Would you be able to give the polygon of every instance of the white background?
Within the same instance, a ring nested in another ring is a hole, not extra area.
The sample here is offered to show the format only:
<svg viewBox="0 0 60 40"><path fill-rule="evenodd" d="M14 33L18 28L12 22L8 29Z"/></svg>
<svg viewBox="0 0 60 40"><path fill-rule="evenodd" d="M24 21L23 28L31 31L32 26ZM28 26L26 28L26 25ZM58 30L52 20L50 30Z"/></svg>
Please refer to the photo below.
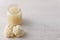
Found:
<svg viewBox="0 0 60 40"><path fill-rule="evenodd" d="M0 0L0 40L60 40L60 0ZM6 26L7 23L6 16L7 18L6 14L8 6L12 5L13 4L18 4L20 7L23 13L23 28L25 32L26 33L24 37L20 38L14 38L8 39L10 38L5 38L3 33L4 29L5 25Z"/></svg>

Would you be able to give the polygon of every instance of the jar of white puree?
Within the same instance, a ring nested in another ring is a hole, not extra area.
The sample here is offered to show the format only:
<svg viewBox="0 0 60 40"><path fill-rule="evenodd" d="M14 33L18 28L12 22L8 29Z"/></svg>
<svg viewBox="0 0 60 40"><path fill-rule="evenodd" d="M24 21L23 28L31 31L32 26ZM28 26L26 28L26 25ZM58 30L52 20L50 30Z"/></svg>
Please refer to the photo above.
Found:
<svg viewBox="0 0 60 40"><path fill-rule="evenodd" d="M10 6L7 11L7 15L8 23L11 25L18 25L22 24L22 14L21 10L18 6L14 5L15 6Z"/></svg>

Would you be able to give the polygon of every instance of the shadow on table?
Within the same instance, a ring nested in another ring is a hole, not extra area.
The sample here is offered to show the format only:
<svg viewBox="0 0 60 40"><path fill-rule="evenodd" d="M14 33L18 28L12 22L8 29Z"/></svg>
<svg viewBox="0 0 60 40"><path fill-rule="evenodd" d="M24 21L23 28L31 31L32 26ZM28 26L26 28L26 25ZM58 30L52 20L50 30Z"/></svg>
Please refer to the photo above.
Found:
<svg viewBox="0 0 60 40"><path fill-rule="evenodd" d="M32 21L28 19L23 19L23 24L21 25L26 26L32 26Z"/></svg>

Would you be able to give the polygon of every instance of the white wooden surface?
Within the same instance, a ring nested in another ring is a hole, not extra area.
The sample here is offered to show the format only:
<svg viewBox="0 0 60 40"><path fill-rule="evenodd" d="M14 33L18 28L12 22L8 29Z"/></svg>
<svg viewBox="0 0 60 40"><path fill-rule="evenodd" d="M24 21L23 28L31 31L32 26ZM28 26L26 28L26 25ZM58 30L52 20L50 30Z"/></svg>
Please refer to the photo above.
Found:
<svg viewBox="0 0 60 40"><path fill-rule="evenodd" d="M0 40L60 40L60 0L0 0ZM23 14L23 18L24 20L23 25L24 31L25 29L26 35L22 38L10 38L12 39L8 38L5 38L3 33L4 29L5 25L6 26L7 23L6 16L7 18L6 13L7 9L9 5L13 5L11 4L18 4L22 10Z"/></svg>

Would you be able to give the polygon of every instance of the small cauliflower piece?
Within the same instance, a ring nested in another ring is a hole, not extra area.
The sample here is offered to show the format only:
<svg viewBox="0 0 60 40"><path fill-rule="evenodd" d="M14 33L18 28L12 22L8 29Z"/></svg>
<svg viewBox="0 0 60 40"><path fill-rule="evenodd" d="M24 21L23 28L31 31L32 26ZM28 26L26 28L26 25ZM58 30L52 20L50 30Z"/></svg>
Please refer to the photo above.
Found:
<svg viewBox="0 0 60 40"><path fill-rule="evenodd" d="M13 26L11 25L7 25L4 30L4 33L5 37L12 38L16 36L13 34Z"/></svg>
<svg viewBox="0 0 60 40"><path fill-rule="evenodd" d="M24 31L23 31L21 26L19 25L14 25L16 26L11 25L7 25L4 30L4 33L5 37L12 38L16 37L20 37L24 36Z"/></svg>
<svg viewBox="0 0 60 40"><path fill-rule="evenodd" d="M24 32L21 27L22 26L18 25L13 28L13 33L14 33L16 37L20 37L24 36Z"/></svg>

